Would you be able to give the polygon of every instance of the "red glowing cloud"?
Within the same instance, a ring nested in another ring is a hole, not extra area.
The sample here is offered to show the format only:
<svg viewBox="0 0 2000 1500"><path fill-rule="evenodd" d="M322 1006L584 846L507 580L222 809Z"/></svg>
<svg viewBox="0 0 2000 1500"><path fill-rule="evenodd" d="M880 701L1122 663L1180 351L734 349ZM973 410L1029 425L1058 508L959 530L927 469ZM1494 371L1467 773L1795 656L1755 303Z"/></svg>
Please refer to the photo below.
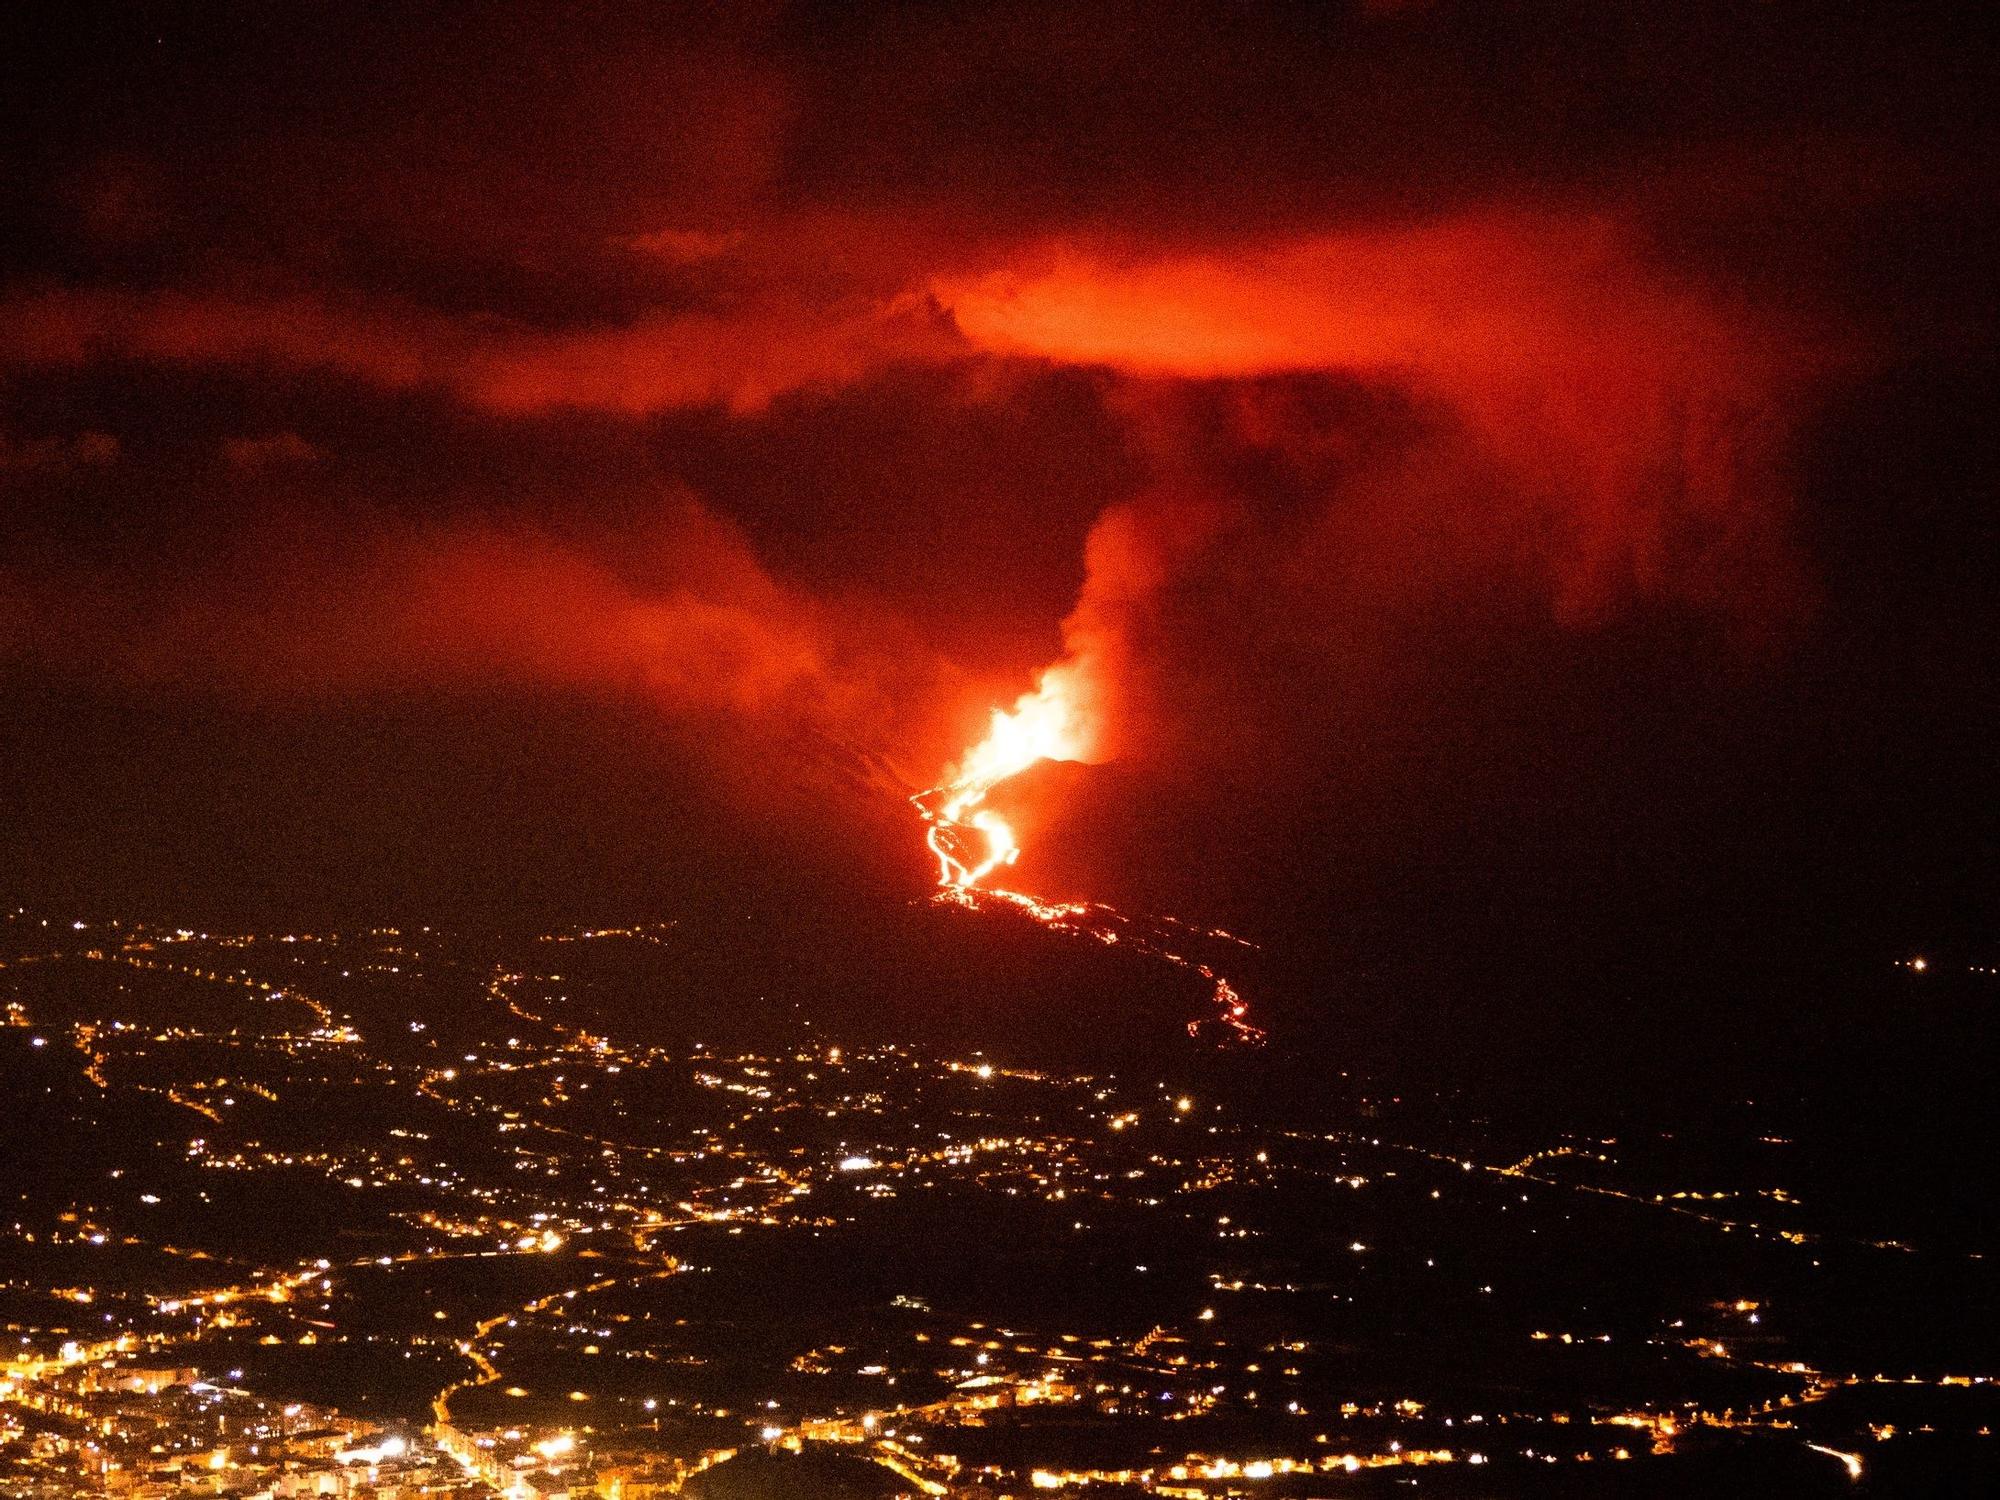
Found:
<svg viewBox="0 0 2000 1500"><path fill-rule="evenodd" d="M809 599L770 576L733 528L690 500L668 497L644 529L563 540L526 526L474 523L429 526L352 516L270 529L221 544L207 565L111 586L82 575L0 576L0 642L13 657L138 685L163 685L279 705L504 687L652 700L671 723L729 728L788 739L805 732L846 740L913 732L902 706L933 701L942 666L894 622L861 600L836 606Z"/></svg>
<svg viewBox="0 0 2000 1500"><path fill-rule="evenodd" d="M1516 503L1543 514L1567 609L1589 614L1626 586L1671 590L1730 606L1746 571L1782 567L1784 429L1816 363L1797 334L1651 264L1634 235L1606 218L1492 214L1406 229L1319 235L1197 252L1056 246L997 270L934 281L932 290L973 344L995 353L1109 367L1139 377L1214 380L1313 372L1348 374L1444 408L1509 479Z"/></svg>
<svg viewBox="0 0 2000 1500"><path fill-rule="evenodd" d="M1636 344L1660 364L1697 363L1707 370L1718 352L1748 357L1747 331L1698 290L1645 267L1632 235L1607 218L1495 213L1400 229L1314 234L1199 252L1056 245L1004 268L933 283L938 296L975 344L995 351L1102 364L1147 374L1224 378L1328 367L1397 374L1465 369L1532 379L1556 360L1628 360Z"/></svg>
<svg viewBox="0 0 2000 1500"><path fill-rule="evenodd" d="M680 406L720 405L739 412L759 409L779 394L808 387L846 385L896 360L939 356L959 348L959 340L918 302L854 294L813 302L776 292L727 309L648 314L623 322L544 329L492 318L464 318L380 301L303 296L254 299L222 294L61 291L16 296L0 304L0 363L33 367L78 366L105 360L323 371L387 389L447 391L474 408L521 415L574 408L636 415Z"/></svg>

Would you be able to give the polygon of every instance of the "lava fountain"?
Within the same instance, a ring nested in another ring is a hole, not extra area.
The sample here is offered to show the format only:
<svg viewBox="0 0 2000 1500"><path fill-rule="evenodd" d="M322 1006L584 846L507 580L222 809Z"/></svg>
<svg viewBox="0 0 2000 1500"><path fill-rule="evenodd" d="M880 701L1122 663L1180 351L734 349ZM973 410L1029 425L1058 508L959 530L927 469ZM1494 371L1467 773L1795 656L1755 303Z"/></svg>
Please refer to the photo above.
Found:
<svg viewBox="0 0 2000 1500"><path fill-rule="evenodd" d="M1084 760L1092 753L1096 739L1072 665L1048 668L1034 691L1022 695L1011 710L994 709L987 735L947 771L941 784L910 798L927 825L926 842L939 864L939 898L974 910L988 902L1005 904L1051 929L1125 947L1199 975L1211 985L1215 1017L1188 1023L1191 1036L1214 1030L1226 1044L1255 1044L1263 1042L1265 1033L1247 1020L1247 1005L1231 984L1208 964L1180 953L1180 935L1254 947L1224 930L1194 928L1171 918L1135 921L1105 903L1051 901L981 883L996 870L1017 861L1021 848L1010 824L985 802L996 786L1044 760Z"/></svg>
<svg viewBox="0 0 2000 1500"><path fill-rule="evenodd" d="M1021 696L1011 711L994 709L987 736L948 771L944 783L911 799L928 824L927 843L940 864L940 884L950 890L969 891L996 868L1016 861L1020 849L1012 829L998 813L983 805L994 787L1043 760L1082 760L1093 743L1080 711L1073 673L1062 667L1049 668L1034 691Z"/></svg>

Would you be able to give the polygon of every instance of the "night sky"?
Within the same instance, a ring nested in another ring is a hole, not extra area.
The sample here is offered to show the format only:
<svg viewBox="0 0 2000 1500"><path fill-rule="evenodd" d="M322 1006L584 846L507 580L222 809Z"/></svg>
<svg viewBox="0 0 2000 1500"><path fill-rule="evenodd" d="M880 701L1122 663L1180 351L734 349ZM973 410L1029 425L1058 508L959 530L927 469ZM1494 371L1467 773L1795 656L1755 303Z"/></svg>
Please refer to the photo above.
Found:
<svg viewBox="0 0 2000 1500"><path fill-rule="evenodd" d="M1081 661L1099 719L1100 763L1040 768L1011 791L1029 846L1012 884L1218 921L1263 940L1275 981L1300 1010L1450 994L1519 1014L1588 994L1658 1017L1757 1008L1753 971L1871 972L1918 951L1997 962L1995 449L1995 68L1973 8L1681 5L1040 6L14 6L0 42L0 895L105 914L226 919L647 917L744 900L863 909L920 895L931 867L897 784L926 785L1053 661Z"/></svg>

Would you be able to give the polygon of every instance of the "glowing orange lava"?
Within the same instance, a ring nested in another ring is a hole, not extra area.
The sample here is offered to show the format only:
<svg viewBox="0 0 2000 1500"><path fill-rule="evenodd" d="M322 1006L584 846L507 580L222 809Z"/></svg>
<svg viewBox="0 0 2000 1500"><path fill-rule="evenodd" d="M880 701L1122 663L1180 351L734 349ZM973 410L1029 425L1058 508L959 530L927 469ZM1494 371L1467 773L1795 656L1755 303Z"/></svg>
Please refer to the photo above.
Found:
<svg viewBox="0 0 2000 1500"><path fill-rule="evenodd" d="M911 799L929 824L927 843L940 862L940 885L962 889L973 887L996 868L1017 860L1020 846L1005 819L982 804L995 786L1043 760L1078 760L1087 754L1091 740L1082 721L1072 674L1059 666L1045 673L1037 689L1020 697L1011 711L994 710L988 735L949 771L943 784Z"/></svg>
<svg viewBox="0 0 2000 1500"><path fill-rule="evenodd" d="M1009 823L984 803L995 787L1043 760L1086 759L1095 741L1072 670L1060 665L1045 672L1035 691L1020 696L1011 710L994 710L987 736L947 772L943 783L910 799L927 824L926 842L939 863L939 899L977 910L984 904L1003 904L1055 931L1091 937L1107 945L1117 944L1199 975L1212 985L1213 1020L1189 1022L1188 1031L1198 1038L1206 1028L1218 1028L1224 1041L1243 1044L1262 1043L1265 1033L1247 1020L1247 1005L1229 981L1208 965L1169 948L1169 925L1197 937L1253 946L1219 929L1196 929L1169 917L1153 924L1137 923L1110 906L1091 902L1050 902L1019 892L980 885L994 870L1017 861L1021 848Z"/></svg>

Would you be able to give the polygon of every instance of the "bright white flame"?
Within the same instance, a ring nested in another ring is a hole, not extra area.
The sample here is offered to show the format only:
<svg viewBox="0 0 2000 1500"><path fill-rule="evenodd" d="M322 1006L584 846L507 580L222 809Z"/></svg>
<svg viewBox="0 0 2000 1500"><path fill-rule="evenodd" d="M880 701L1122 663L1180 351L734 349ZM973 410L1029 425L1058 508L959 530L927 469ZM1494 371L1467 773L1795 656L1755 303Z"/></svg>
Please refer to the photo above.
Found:
<svg viewBox="0 0 2000 1500"><path fill-rule="evenodd" d="M1057 666L1046 671L1035 691L1021 695L1011 711L994 710L987 738L971 750L956 769L952 784L986 789L1042 760L1080 759L1090 740L1079 709L1073 671Z"/></svg>
<svg viewBox="0 0 2000 1500"><path fill-rule="evenodd" d="M994 710L987 736L950 770L944 783L914 799L931 826L928 842L940 863L940 884L962 888L974 886L996 867L1017 861L1020 846L1010 826L996 812L981 805L995 786L1043 760L1080 760L1086 756L1093 741L1080 706L1073 668L1058 666L1046 671L1036 689L1018 698L1012 710ZM984 840L984 855L973 861L953 834L970 827Z"/></svg>

